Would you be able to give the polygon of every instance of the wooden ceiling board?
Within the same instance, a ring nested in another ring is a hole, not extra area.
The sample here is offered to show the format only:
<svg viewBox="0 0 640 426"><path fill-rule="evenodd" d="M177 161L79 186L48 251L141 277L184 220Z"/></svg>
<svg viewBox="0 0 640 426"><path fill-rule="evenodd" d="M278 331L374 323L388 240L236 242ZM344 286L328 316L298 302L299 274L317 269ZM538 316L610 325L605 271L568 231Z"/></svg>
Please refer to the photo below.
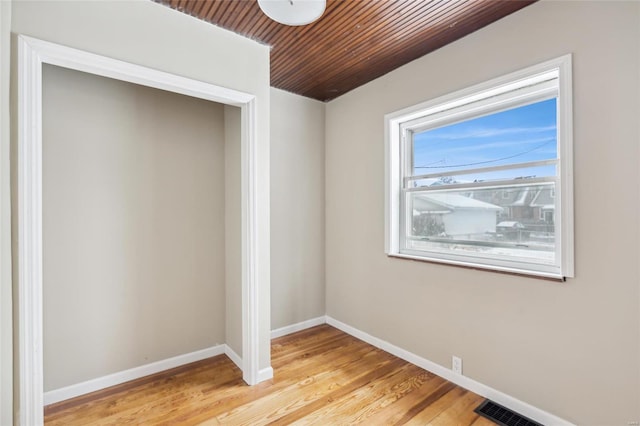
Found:
<svg viewBox="0 0 640 426"><path fill-rule="evenodd" d="M421 37L410 30L411 24L425 17L423 16L407 16L407 21L400 21L404 26L396 32L397 36L392 37L387 34L365 34L363 39L357 38L359 46L354 48L349 58L343 58L333 57L332 60L341 60L341 66L333 68L322 74L322 80L317 84L305 89L316 96L325 96L330 97L332 93L345 91L345 87L352 86L356 87L390 71L388 64L391 61L402 65L423 55L413 53L414 44L423 45L433 37L432 33L437 33L441 28L437 25L432 24L429 28L429 37ZM294 82L288 82L294 92L298 91L302 82L298 79ZM451 10L438 9L435 18L451 13ZM357 48L362 48L367 52L366 56L358 54ZM431 51L436 49L429 47L426 51ZM317 86L325 86L324 90ZM444 29L449 28L446 23ZM400 61L398 59L407 57ZM374 73L376 77L371 77Z"/></svg>
<svg viewBox="0 0 640 426"><path fill-rule="evenodd" d="M311 86L306 88L309 97L316 98L325 96L331 92L349 91L362 85L389 72L384 65L388 61L387 57L381 55L367 58L365 66L361 62L352 67L343 69L339 75L332 75L330 81L321 83L317 86ZM405 64L411 61L437 49L451 40L451 34L441 33L430 37L426 43L419 40L409 43L403 44L403 51L397 53L393 60L400 64ZM354 70L355 66L359 67L366 66L370 67L373 71L368 71L364 77L358 70ZM340 87L331 87L326 85L333 84L338 80ZM477 29L485 26L485 24L477 25ZM466 34L461 34L458 38L462 37Z"/></svg>
<svg viewBox="0 0 640 426"><path fill-rule="evenodd" d="M329 101L422 56L535 2L537 0L327 0L327 7L322 17L312 24L296 27L279 24L263 14L255 0L155 0L167 6L271 46L271 86L323 101Z"/></svg>
<svg viewBox="0 0 640 426"><path fill-rule="evenodd" d="M361 22L369 21L374 12L382 13L385 9L376 9L372 8L360 12L344 8L339 16L338 20L330 23L332 30L329 34L325 36L321 43L316 43L309 37L300 38L298 43L291 55L287 50L280 50L272 55L272 67L284 67L288 72L282 74L284 79L287 75L299 76L303 71L302 67L295 70L291 65L294 62L299 61L298 56L302 54L312 58L317 54L323 54L322 62L326 63L333 60L337 55L344 55L343 51L353 53L353 46L357 46L357 42L362 36L363 32L359 31L362 26ZM368 29L374 34L378 29L375 25ZM354 13L358 13L358 19L355 23L352 18ZM388 1L387 5L388 9L392 10L393 3ZM352 5L359 5L359 2L351 2ZM315 65L314 61L309 63L310 66ZM378 20L379 25L383 25L381 20ZM311 34L312 38L316 34Z"/></svg>
<svg viewBox="0 0 640 426"><path fill-rule="evenodd" d="M400 52L404 51L410 41L416 39L415 35L412 30L415 24L432 17L437 18L429 21L434 23L439 15L448 13L452 9L438 8L433 10L435 17L429 14L425 16L418 14L412 15L408 14L397 20L397 30L386 28L361 31L353 35L344 49L347 53L346 55L341 51L333 51L323 62L341 61L340 67L334 67L322 73L322 81L341 81L332 79L339 74L348 74L359 75L371 66L371 58L381 57L383 61L392 60ZM294 73L294 78L279 84L291 86L294 92L300 89L300 82L304 83L303 76L307 73L315 73L321 70L312 67L318 67L317 63L300 68L298 73ZM433 25L428 30L433 31ZM427 38L420 38L420 42Z"/></svg>
<svg viewBox="0 0 640 426"><path fill-rule="evenodd" d="M195 16L200 16L201 13L203 13L203 9L210 4L205 1L206 0L196 0L195 5L193 8L192 15Z"/></svg>

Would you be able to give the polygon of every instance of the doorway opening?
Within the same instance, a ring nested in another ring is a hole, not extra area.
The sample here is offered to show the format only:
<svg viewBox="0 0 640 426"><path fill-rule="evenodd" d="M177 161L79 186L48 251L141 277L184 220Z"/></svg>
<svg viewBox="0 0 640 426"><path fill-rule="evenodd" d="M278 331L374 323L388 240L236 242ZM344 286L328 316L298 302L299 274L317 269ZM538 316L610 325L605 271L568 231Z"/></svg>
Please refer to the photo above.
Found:
<svg viewBox="0 0 640 426"><path fill-rule="evenodd" d="M240 109L240 200L241 208L240 231L242 314L242 367L244 380L250 385L272 378L271 367L259 369L259 360L261 353L259 320L264 313L259 310L258 289L268 288L269 277L259 265L267 263L268 253L258 250L258 242L268 241L268 222L262 215L268 215L268 209L259 208L258 189L269 191L261 187L256 175L257 161L269 161L257 158L256 103L254 95L237 91L47 42L20 35L18 39L18 105L19 111L17 177L18 210L17 214L18 232L18 309L19 415L21 424L43 424L43 223L42 206L43 202L42 91L43 65L48 64L220 103Z"/></svg>

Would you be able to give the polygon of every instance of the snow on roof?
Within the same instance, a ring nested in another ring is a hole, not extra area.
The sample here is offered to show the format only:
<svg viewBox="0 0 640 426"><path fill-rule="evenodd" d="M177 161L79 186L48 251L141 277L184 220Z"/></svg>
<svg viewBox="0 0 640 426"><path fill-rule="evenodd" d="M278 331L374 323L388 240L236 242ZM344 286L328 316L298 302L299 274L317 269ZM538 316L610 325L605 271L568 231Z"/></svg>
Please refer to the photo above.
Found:
<svg viewBox="0 0 640 426"><path fill-rule="evenodd" d="M499 223L498 222L497 227L514 228L524 228L524 224L523 226L520 222L514 221L503 221Z"/></svg>
<svg viewBox="0 0 640 426"><path fill-rule="evenodd" d="M544 209L554 209L555 207L554 199L551 194L554 189L552 188L545 188L538 191L538 192L532 201L530 205L533 207L541 207Z"/></svg>
<svg viewBox="0 0 640 426"><path fill-rule="evenodd" d="M496 205L477 200L457 194L437 193L433 193L431 194L421 194L415 197L418 199L422 199L453 210L456 209L476 209L493 210L498 211L503 209Z"/></svg>
<svg viewBox="0 0 640 426"><path fill-rule="evenodd" d="M527 187L522 190L519 195L517 200L510 205L515 206L522 206L526 205L526 199L529 193L530 190L531 189Z"/></svg>

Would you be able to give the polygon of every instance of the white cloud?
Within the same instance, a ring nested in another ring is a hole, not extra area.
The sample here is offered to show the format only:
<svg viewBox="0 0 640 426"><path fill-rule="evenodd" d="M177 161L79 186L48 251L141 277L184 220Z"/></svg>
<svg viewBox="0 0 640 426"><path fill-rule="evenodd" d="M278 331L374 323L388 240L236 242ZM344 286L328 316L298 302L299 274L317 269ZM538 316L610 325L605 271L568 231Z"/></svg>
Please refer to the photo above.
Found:
<svg viewBox="0 0 640 426"><path fill-rule="evenodd" d="M448 133L440 131L436 139L451 140L475 138L481 138L528 133L538 133L552 131L556 131L556 125L550 126L526 127L498 128L481 128L471 129L463 131L455 130Z"/></svg>
<svg viewBox="0 0 640 426"><path fill-rule="evenodd" d="M553 137L538 138L521 140L513 140L485 143L479 143L476 145L468 145L456 147L448 147L440 146L436 148L433 148L428 145L424 145L416 148L416 152L427 151L430 153L429 157L445 154L449 155L453 153L459 152L482 151L490 149L511 148L526 147L524 146L535 144L542 144L546 142L551 142L556 140L555 136Z"/></svg>

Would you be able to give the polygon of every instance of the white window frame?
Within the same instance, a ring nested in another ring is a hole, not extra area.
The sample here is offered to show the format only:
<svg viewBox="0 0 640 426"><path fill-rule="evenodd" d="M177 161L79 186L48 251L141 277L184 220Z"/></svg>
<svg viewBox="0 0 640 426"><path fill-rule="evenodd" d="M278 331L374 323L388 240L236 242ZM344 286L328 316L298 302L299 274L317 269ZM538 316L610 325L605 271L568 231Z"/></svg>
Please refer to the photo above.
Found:
<svg viewBox="0 0 640 426"><path fill-rule="evenodd" d="M573 186L572 65L572 56L568 54L467 88L385 115L385 173L386 177L385 204L385 252L390 256L530 275L560 279L574 276ZM540 91L540 99L548 98L548 89L545 84L551 74L557 81L557 171L555 192L556 208L556 263L552 265L541 265L488 257L481 260L466 258L462 255L441 255L430 252L419 253L404 249L403 218L401 204L403 200L403 185L407 167L403 139L408 128L413 129L471 119L497 111L521 106L523 97L530 101L536 97L535 90ZM533 90L528 89L534 83L538 89Z"/></svg>

